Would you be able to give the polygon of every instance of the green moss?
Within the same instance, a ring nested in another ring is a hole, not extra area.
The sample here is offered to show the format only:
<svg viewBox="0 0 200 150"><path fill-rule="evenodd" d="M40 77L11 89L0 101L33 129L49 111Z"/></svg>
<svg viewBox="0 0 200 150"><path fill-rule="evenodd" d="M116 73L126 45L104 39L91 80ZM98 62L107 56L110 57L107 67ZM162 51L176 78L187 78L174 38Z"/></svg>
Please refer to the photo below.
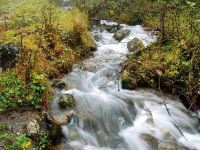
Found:
<svg viewBox="0 0 200 150"><path fill-rule="evenodd" d="M64 109L67 108L71 108L75 106L74 101L75 100L69 99L60 99L58 103L60 107Z"/></svg>
<svg viewBox="0 0 200 150"><path fill-rule="evenodd" d="M122 79L122 88L125 89L135 89L137 85L136 81L134 79L128 78L124 78L126 79Z"/></svg>
<svg viewBox="0 0 200 150"><path fill-rule="evenodd" d="M69 106L69 102L64 100L60 100L59 102L59 106L62 108L67 108Z"/></svg>
<svg viewBox="0 0 200 150"><path fill-rule="evenodd" d="M61 126L57 124L54 124L51 130L50 129L49 137L51 141L52 144L56 144L60 142L63 137L62 130Z"/></svg>

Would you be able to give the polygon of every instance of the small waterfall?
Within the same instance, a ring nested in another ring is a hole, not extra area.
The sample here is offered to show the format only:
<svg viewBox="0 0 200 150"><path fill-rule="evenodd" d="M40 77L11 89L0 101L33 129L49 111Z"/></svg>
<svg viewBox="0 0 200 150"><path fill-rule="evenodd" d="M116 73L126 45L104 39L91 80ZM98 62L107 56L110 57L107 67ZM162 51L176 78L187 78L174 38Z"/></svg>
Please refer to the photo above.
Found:
<svg viewBox="0 0 200 150"><path fill-rule="evenodd" d="M127 42L135 38L142 40L145 46L156 40L156 37L152 36L150 32L146 32L141 26L130 26L122 24L123 29L128 29L132 32L126 38L119 42L113 39L113 33L110 33L97 27L92 31L96 43L98 48L96 52L94 52L94 57L84 61L81 65L79 64L75 65L73 71L62 79L69 85L69 89L64 91L57 91L56 94L72 94L76 102L76 106L75 109L77 116L71 119L70 123L62 127L65 138L65 146L62 150L145 150L168 149L179 149L183 148L194 149L200 149L199 143L200 143L200 128L194 114L188 111L180 102L175 99L168 96L159 96L155 91L146 89L135 90L131 91L122 89L118 90L120 66L123 61L126 60L127 48ZM52 105L52 111L55 113L61 113L55 105L55 99ZM102 19L101 24L116 24L116 23L103 20ZM164 98L171 115L169 115L163 103Z"/></svg>

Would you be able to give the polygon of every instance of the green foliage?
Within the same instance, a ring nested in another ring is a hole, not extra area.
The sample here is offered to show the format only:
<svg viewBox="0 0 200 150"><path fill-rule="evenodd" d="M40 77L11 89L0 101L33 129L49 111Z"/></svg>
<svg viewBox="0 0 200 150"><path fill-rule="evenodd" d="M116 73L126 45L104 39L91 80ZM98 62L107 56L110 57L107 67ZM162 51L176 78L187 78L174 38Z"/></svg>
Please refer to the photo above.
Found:
<svg viewBox="0 0 200 150"><path fill-rule="evenodd" d="M6 130L6 127L4 123L2 122L0 122L0 143L4 145L4 149L7 150L41 150L45 150L49 145L48 139L49 140L47 132L43 129L41 129L37 136L38 137L34 137L34 141L32 142L31 138L29 137L25 134L16 135L12 133L11 132Z"/></svg>
<svg viewBox="0 0 200 150"><path fill-rule="evenodd" d="M0 132L5 130L6 127L4 123L0 122Z"/></svg>
<svg viewBox="0 0 200 150"><path fill-rule="evenodd" d="M44 77L39 75L34 74L30 82L26 84L27 83L24 83L17 78L16 74L12 73L13 74L9 74L1 75L0 78L0 88L1 86L0 93L0 111L3 111L8 108L15 108L18 106L29 106L33 107L40 110L42 101L42 96L46 89L45 88L46 86L43 82Z"/></svg>
<svg viewBox="0 0 200 150"><path fill-rule="evenodd" d="M7 139L11 139L15 136L13 134L5 133L0 135L0 139L4 139L9 140Z"/></svg>
<svg viewBox="0 0 200 150"><path fill-rule="evenodd" d="M129 73L126 69L125 71L124 69L123 73L122 77L123 75L122 79L121 84L122 82L122 88L125 89L135 89L137 85L137 81L135 79L131 78Z"/></svg>
<svg viewBox="0 0 200 150"><path fill-rule="evenodd" d="M131 79L123 79L122 82L122 88L125 89L131 89Z"/></svg>
<svg viewBox="0 0 200 150"><path fill-rule="evenodd" d="M41 131L39 137L39 143L36 149L41 150L43 150L47 148L48 146L48 136L46 132L45 131Z"/></svg>
<svg viewBox="0 0 200 150"><path fill-rule="evenodd" d="M17 136L15 141L13 145L15 146L13 147L17 147L21 149L25 148L26 144L31 140L24 134L20 134L22 135Z"/></svg>
<svg viewBox="0 0 200 150"><path fill-rule="evenodd" d="M5 131L1 133L0 137L0 141L3 142L5 146L4 147L5 150L10 150L17 149L21 150L19 149L31 150L31 143L29 138L24 134L19 135L17 136L11 133L5 132Z"/></svg>

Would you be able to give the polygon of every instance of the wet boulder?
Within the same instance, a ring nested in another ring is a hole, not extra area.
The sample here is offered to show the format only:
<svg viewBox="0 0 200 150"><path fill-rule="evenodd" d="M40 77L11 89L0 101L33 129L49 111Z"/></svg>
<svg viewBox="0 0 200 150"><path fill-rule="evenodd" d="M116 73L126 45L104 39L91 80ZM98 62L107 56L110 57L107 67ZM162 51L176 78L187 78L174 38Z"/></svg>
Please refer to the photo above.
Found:
<svg viewBox="0 0 200 150"><path fill-rule="evenodd" d="M104 25L105 28L108 32L112 32L110 31L114 28L113 27L112 25Z"/></svg>
<svg viewBox="0 0 200 150"><path fill-rule="evenodd" d="M127 47L129 51L129 52L133 52L136 53L145 48L141 40L137 38L136 38L132 39L132 40L128 42Z"/></svg>
<svg viewBox="0 0 200 150"><path fill-rule="evenodd" d="M148 117L150 118L147 118L145 122L150 125L154 126L154 121L152 117Z"/></svg>
<svg viewBox="0 0 200 150"><path fill-rule="evenodd" d="M159 145L158 147L159 144L157 139L153 136L147 133L144 133L140 135L140 138L144 140L148 145L149 146L149 150L158 150L159 148L158 149Z"/></svg>
<svg viewBox="0 0 200 150"><path fill-rule="evenodd" d="M63 109L70 108L74 107L75 105L75 101L72 95L64 95L60 96L60 97L58 101L59 107Z"/></svg>
<svg viewBox="0 0 200 150"><path fill-rule="evenodd" d="M5 69L10 68L14 67L17 61L19 52L20 51L18 46L14 44L0 44L0 68L2 68L2 70L7 70Z"/></svg>
<svg viewBox="0 0 200 150"><path fill-rule="evenodd" d="M64 136L62 132L62 128L61 125L57 124L53 124L51 129L49 131L49 137L50 141L53 145L58 144L59 144Z"/></svg>
<svg viewBox="0 0 200 150"><path fill-rule="evenodd" d="M64 115L56 115L52 116L53 118L53 124L63 126L61 125L66 125L68 123L68 119L67 115L63 114Z"/></svg>
<svg viewBox="0 0 200 150"><path fill-rule="evenodd" d="M162 132L164 139L160 144L159 142L159 149L162 150L174 149L179 150L187 150L190 149L182 145L179 145L178 141L177 141L176 137L175 137L171 134L169 129L167 128L161 128L160 132L161 131ZM185 138L184 135L183 138Z"/></svg>
<svg viewBox="0 0 200 150"><path fill-rule="evenodd" d="M50 112L46 112L46 111L42 113L43 120L42 121L44 126L48 133L49 141L52 145L55 145L60 143L63 137L62 130L62 125L66 125L68 122L68 118L64 115L58 116L60 115L54 115Z"/></svg>
<svg viewBox="0 0 200 150"><path fill-rule="evenodd" d="M93 41L90 47L90 51L93 52L97 50L97 44L94 42Z"/></svg>
<svg viewBox="0 0 200 150"><path fill-rule="evenodd" d="M94 40L99 41L102 39L101 35L99 34L95 34L94 36Z"/></svg>
<svg viewBox="0 0 200 150"><path fill-rule="evenodd" d="M171 142L167 142L161 143L159 145L159 150L178 150L178 144L172 141Z"/></svg>
<svg viewBox="0 0 200 150"><path fill-rule="evenodd" d="M56 88L61 90L66 88L66 83L63 81L59 79L55 79L54 81L53 79L53 83L52 86Z"/></svg>
<svg viewBox="0 0 200 150"><path fill-rule="evenodd" d="M152 126L156 125L154 123L153 114L152 116L152 111L148 109L144 109L149 113L149 115L145 122L150 125Z"/></svg>
<svg viewBox="0 0 200 150"><path fill-rule="evenodd" d="M122 27L118 24L115 24L111 25L104 25L104 27L107 31L111 33L115 33L116 31L121 29Z"/></svg>
<svg viewBox="0 0 200 150"><path fill-rule="evenodd" d="M101 23L100 24L101 20L97 18L93 18L92 20L91 18L91 22L93 26L96 25L94 26L99 26Z"/></svg>
<svg viewBox="0 0 200 150"><path fill-rule="evenodd" d="M73 117L74 119L76 115L76 113L75 112L71 110L72 111L65 111L67 112L60 114L62 115L53 115L51 116L52 120L51 127L49 131L50 131L49 136L53 144L55 144L60 143L61 139L65 136L64 135L62 131L62 127L63 125L67 125Z"/></svg>
<svg viewBox="0 0 200 150"><path fill-rule="evenodd" d="M73 141L74 140L76 140L79 136L78 132L76 132L78 131L73 129L71 130L70 131L68 137L69 139Z"/></svg>
<svg viewBox="0 0 200 150"><path fill-rule="evenodd" d="M122 40L127 36L129 35L131 31L127 29L119 29L121 30L117 30L114 35L113 38L117 40L117 41L121 41Z"/></svg>
<svg viewBox="0 0 200 150"><path fill-rule="evenodd" d="M160 130L164 136L164 138L172 141L175 141L174 137L172 136L169 129L167 128L161 128Z"/></svg>

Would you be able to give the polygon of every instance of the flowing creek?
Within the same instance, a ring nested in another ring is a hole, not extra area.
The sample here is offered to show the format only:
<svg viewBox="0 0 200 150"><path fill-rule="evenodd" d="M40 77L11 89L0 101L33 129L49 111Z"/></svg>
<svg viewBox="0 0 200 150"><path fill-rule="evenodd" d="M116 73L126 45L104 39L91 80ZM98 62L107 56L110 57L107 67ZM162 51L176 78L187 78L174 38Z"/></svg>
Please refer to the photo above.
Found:
<svg viewBox="0 0 200 150"><path fill-rule="evenodd" d="M187 110L181 103L170 96L166 96L159 94L152 90L144 89L135 90L131 91L122 89L118 90L118 83L120 83L118 78L120 70L120 64L126 60L126 56L128 52L127 46L127 42L136 37L143 41L144 46L146 46L157 39L140 26L129 26L122 24L122 28L131 30L131 32L126 38L119 42L113 39L113 34L99 28L95 26L92 32L97 45L97 50L92 58L86 60L79 64L74 65L73 71L65 76L62 80L68 85L68 89L60 91L55 89L54 99L52 103L52 110L53 114L60 115L66 112L59 109L58 102L58 97L63 94L68 94L73 95L77 106L73 109L78 114L73 116L68 124L62 127L63 133L65 137L63 144L62 150L137 150L178 149L196 149L200 150L200 125L199 125L195 115ZM163 103L164 98L171 115L169 115ZM110 24L114 24L116 23L101 20L101 23Z"/></svg>

